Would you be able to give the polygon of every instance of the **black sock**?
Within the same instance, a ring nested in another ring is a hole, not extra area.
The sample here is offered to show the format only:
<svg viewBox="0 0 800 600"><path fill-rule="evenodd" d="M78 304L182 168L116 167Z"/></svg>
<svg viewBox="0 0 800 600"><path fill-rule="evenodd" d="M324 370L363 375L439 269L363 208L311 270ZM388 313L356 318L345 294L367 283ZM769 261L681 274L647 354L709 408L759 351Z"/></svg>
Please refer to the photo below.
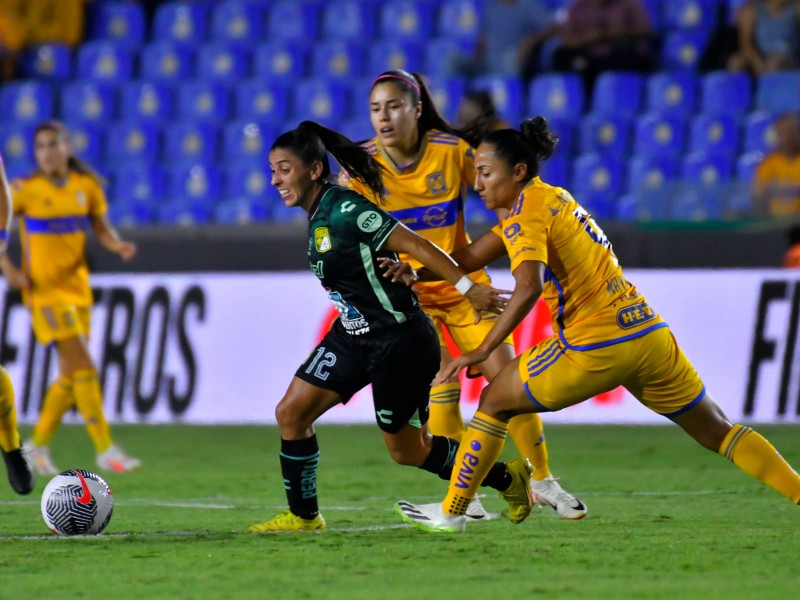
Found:
<svg viewBox="0 0 800 600"><path fill-rule="evenodd" d="M458 449L459 443L455 440L441 436L433 436L431 452L423 463L419 468L435 474L440 478L449 482L451 476L456 454Z"/></svg>
<svg viewBox="0 0 800 600"><path fill-rule="evenodd" d="M304 519L314 519L319 513L316 484L317 471L320 457L316 436L312 434L310 438L299 440L281 440L280 463L289 507L292 513Z"/></svg>
<svg viewBox="0 0 800 600"><path fill-rule="evenodd" d="M487 475L481 484L482 487L490 487L499 491L504 491L508 489L512 482L512 477L505 464L501 462L496 462L492 467Z"/></svg>

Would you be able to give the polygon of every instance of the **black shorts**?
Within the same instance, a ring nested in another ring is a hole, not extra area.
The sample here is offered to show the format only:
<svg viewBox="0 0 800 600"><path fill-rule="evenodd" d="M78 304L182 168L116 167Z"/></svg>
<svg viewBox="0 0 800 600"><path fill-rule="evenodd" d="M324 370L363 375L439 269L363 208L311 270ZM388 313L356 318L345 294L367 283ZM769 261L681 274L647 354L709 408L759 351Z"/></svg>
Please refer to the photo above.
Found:
<svg viewBox="0 0 800 600"><path fill-rule="evenodd" d="M333 391L340 395L344 405L358 391L371 383L377 424L382 430L393 434L418 417L420 426L428 422L428 406L431 383L439 368L440 354L438 335L429 317L422 312L405 323L386 331L360 336L348 334L338 320L294 375L315 386Z"/></svg>

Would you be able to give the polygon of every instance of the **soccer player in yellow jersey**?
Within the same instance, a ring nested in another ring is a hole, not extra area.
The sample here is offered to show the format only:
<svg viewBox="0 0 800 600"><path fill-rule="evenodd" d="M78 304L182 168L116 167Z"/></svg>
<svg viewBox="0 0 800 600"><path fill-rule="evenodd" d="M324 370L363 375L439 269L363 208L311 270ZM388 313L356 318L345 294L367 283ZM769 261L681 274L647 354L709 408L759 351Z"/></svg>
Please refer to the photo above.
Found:
<svg viewBox="0 0 800 600"><path fill-rule="evenodd" d="M20 216L20 231L23 250L23 263L21 271L5 256L0 264L11 288L22 288L24 302L31 311L33 332L40 344L56 344L60 375L47 391L42 410L31 441L25 443L28 458L40 474L59 473L50 458L48 446L65 412L75 404L81 413L97 453L97 464L101 469L122 472L134 470L141 462L129 456L114 444L102 408L102 394L95 367L87 347L92 299L85 254L86 230L92 228L102 245L127 261L134 257L136 245L121 239L106 217L106 200L96 176L89 166L71 154L67 129L60 122L50 121L37 126L34 136L37 173L17 184L14 196L14 213Z"/></svg>
<svg viewBox="0 0 800 600"><path fill-rule="evenodd" d="M20 437L17 427L14 390L7 372L0 365L0 446L6 467L10 485L14 491L20 494L28 494L33 490L35 480L32 472L22 453ZM12 213L11 194L3 163L2 156L0 156L0 256L4 256L7 248L9 227Z"/></svg>
<svg viewBox="0 0 800 600"><path fill-rule="evenodd" d="M626 281L609 241L587 212L563 189L549 186L537 177L539 162L551 156L556 140L541 117L523 122L521 130L507 129L488 134L476 150L476 189L488 207L510 209L507 219L473 243L452 255L466 271L473 271L508 253L515 282L514 293L489 334L476 349L457 358L437 374L437 381L447 380L464 367L482 362L523 318L541 295L550 307L555 335L526 351L505 367L484 391L477 411L461 441L444 503L419 505L401 501L396 508L404 520L423 530L459 532L465 529L464 512L488 466L492 465L504 446L509 420L513 415L560 410L622 384L649 409L674 421L703 446L726 457L747 474L752 475L800 505L800 477L766 439L748 427L731 423L709 394L699 376L677 344L667 324L630 282ZM523 508L511 520L521 523L531 510ZM419 277L429 277L423 268Z"/></svg>
<svg viewBox="0 0 800 600"><path fill-rule="evenodd" d="M381 207L411 229L450 253L470 243L465 227L464 204L468 184L474 181L474 154L468 140L479 141L479 123L462 130L455 130L439 115L421 78L401 70L391 70L379 75L373 83L370 96L371 121L377 136L364 145L384 168L385 201L380 201ZM452 359L445 343L444 328L462 352L473 351L491 330L496 318L492 316L475 324L470 304L448 282L421 282L414 287L424 311L431 317L438 331L444 368ZM520 453L531 461L534 468L532 486L542 503L551 506L562 518L581 519L588 513L585 504L565 491L551 474L541 418L534 413L513 419L508 429ZM464 429L459 405L460 384L457 375L433 385L430 400L430 429L433 434L460 440ZM489 381L514 357L511 332L476 366ZM357 181L343 178L345 184L377 202L372 193ZM472 502L468 517L483 518L487 514L476 500ZM478 283L489 283L489 277L483 269L470 276ZM420 263L407 256L403 256L414 268Z"/></svg>

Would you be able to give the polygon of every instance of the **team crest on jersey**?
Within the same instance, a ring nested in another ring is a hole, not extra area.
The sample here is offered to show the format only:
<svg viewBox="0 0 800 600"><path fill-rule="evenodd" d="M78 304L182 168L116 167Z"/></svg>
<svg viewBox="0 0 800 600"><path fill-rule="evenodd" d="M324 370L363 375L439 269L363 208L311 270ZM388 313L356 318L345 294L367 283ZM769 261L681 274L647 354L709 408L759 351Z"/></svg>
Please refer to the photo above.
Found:
<svg viewBox="0 0 800 600"><path fill-rule="evenodd" d="M438 171L427 176L426 179L431 194L439 194L443 193L447 191L447 186L445 181L444 176L442 171Z"/></svg>
<svg viewBox="0 0 800 600"><path fill-rule="evenodd" d="M315 248L318 253L324 253L332 249L332 244L328 229L327 227L319 227L314 230L314 242Z"/></svg>
<svg viewBox="0 0 800 600"><path fill-rule="evenodd" d="M78 191L76 194L76 198L78 205L82 207L86 205L86 199L85 195L83 191Z"/></svg>

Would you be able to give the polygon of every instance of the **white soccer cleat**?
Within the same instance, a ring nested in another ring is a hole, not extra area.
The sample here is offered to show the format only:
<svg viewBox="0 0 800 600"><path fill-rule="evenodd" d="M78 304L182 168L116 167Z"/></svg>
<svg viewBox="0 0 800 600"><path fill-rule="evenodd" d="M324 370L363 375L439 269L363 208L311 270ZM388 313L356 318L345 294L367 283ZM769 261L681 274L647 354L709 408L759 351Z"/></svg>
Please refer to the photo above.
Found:
<svg viewBox="0 0 800 600"><path fill-rule="evenodd" d="M395 510L400 516L403 521L410 524L416 528L426 532L437 533L464 533L466 525L466 517L448 515L444 514L441 503L423 504L414 504L402 500L395 504Z"/></svg>
<svg viewBox="0 0 800 600"><path fill-rule="evenodd" d="M483 520L491 520L499 518L499 513L492 513L486 510L478 496L475 496L470 502L467 508L465 515L470 521Z"/></svg>
<svg viewBox="0 0 800 600"><path fill-rule="evenodd" d="M22 446L22 452L23 456L30 467L37 475L55 475L61 472L52 462L48 446L35 446L32 440L26 440Z"/></svg>
<svg viewBox="0 0 800 600"><path fill-rule="evenodd" d="M120 473L133 471L137 469L141 466L141 461L128 455L117 445L112 445L104 452L97 457L97 464L100 469L107 471L112 471Z"/></svg>
<svg viewBox="0 0 800 600"><path fill-rule="evenodd" d="M549 476L541 481L531 480L531 487L539 503L550 506L562 519L578 520L584 518L588 512L586 505L580 500L563 489L553 476Z"/></svg>

